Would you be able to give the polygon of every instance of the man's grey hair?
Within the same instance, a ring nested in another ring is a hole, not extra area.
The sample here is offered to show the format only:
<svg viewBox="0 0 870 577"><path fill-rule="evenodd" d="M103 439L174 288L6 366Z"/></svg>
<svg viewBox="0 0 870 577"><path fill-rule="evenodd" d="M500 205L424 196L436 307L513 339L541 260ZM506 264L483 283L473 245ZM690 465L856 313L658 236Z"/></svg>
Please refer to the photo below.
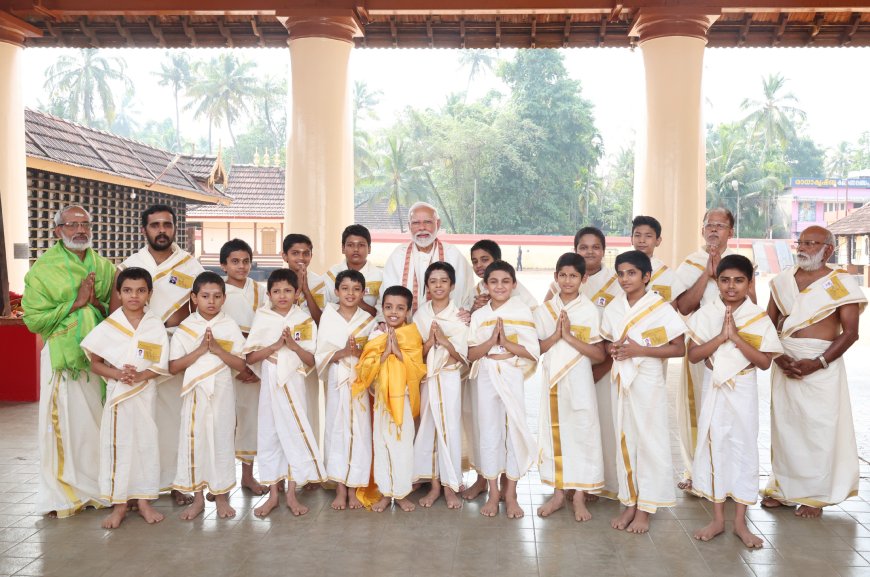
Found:
<svg viewBox="0 0 870 577"><path fill-rule="evenodd" d="M56 226L60 226L63 222L63 214L68 211L74 209L78 209L84 212L88 216L88 220L91 221L91 216L88 210L83 206L79 204L71 204L58 210L54 216L54 221Z"/></svg>
<svg viewBox="0 0 870 577"><path fill-rule="evenodd" d="M826 233L825 242L825 243L830 245L835 248L836 248L836 242L834 234L829 230L828 229L824 229Z"/></svg>
<svg viewBox="0 0 870 577"><path fill-rule="evenodd" d="M410 223L413 213L421 208L433 211L433 213L435 220L439 220L438 210L432 205L428 203L420 201L415 203L409 208L408 215L408 222Z"/></svg>

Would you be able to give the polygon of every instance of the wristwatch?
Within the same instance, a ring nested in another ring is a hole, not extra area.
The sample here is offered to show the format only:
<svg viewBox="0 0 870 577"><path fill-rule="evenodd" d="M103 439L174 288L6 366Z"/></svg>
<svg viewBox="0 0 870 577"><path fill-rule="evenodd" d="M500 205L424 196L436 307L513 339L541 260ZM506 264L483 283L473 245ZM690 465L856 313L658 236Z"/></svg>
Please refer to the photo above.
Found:
<svg viewBox="0 0 870 577"><path fill-rule="evenodd" d="M817 359L820 363L823 369L827 369L829 365L825 358L823 354L817 357Z"/></svg>

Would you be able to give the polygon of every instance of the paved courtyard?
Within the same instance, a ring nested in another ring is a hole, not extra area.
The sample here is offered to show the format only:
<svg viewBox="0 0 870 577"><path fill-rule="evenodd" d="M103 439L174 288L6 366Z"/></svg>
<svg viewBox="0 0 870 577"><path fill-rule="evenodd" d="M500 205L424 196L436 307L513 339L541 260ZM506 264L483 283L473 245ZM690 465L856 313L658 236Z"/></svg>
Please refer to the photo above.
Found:
<svg viewBox="0 0 870 577"><path fill-rule="evenodd" d="M754 506L749 510L750 527L764 538L764 550L747 551L736 537L726 534L709 543L695 542L690 533L711 518L711 504L691 496L678 495L678 506L655 515L649 535L633 535L611 529L608 521L619 512L617 504L603 499L590 507L594 520L577 524L567 509L545 520L533 514L550 492L533 471L519 484L520 500L527 514L523 519L485 518L478 514L484 498L466 504L461 511L448 511L442 499L430 511L419 508L411 514L392 509L382 514L360 511L335 512L330 509L331 494L321 490L304 492L300 497L312 508L307 516L295 518L283 507L264 520L254 518L252 511L260 499L238 489L230 497L239 514L232 520L218 520L211 504L202 518L184 523L176 517L181 510L164 497L157 504L168 519L151 527L132 514L118 531L100 529L103 512L89 511L65 520L45 519L33 513L38 475L35 404L0 404L0 575L35 575L99 577L103 575L211 577L276 575L405 577L446 576L645 576L870 576L870 432L867 410L870 405L870 326L861 342L847 355L861 462L861 489L858 497L826 510L821 519L797 519L789 508L770 511ZM769 471L769 381L765 373L760 384L761 432L759 443L763 486ZM535 294L544 293L547 277L541 273L522 273L522 279ZM537 380L527 382L528 420L537 419ZM668 387L675 391L678 366L672 363ZM678 447L673 439L675 469L679 467ZM766 291L759 290L761 301L766 302Z"/></svg>

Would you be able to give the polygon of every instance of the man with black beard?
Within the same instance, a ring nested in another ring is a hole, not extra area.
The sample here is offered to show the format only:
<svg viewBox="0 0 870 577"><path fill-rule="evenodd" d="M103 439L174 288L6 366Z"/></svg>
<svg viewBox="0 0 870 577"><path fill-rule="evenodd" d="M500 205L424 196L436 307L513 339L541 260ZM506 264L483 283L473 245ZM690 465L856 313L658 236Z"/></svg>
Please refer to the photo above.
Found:
<svg viewBox="0 0 870 577"><path fill-rule="evenodd" d="M152 205L141 214L142 233L147 241L142 249L125 260L118 268L140 267L146 269L153 277L153 293L149 305L150 310L163 320L170 338L178 325L190 314L190 292L194 280L204 269L194 256L181 249L175 242L176 234L176 215L174 210L166 205ZM182 374L162 382L158 387L157 412L161 469L160 478L160 489L168 490L175 478L180 423ZM173 490L173 496L178 504L186 504L192 499L188 496ZM119 293L113 293L112 310L119 306Z"/></svg>

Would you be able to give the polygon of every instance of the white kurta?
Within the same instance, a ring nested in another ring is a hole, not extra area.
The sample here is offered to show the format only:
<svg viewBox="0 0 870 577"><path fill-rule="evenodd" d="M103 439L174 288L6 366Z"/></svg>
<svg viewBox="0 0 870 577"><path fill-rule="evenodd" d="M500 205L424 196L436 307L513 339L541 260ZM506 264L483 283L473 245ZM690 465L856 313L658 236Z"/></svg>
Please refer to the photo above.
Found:
<svg viewBox="0 0 870 577"><path fill-rule="evenodd" d="M542 482L558 489L576 489L596 493L604 487L603 459L596 390L589 358L560 338L541 358L542 372L540 413L538 438L539 452L538 465ZM567 312L574 336L583 342L591 344L600 342L598 309L585 295L581 294L566 305L558 295L534 311L539 340L546 340L557 330L560 315L563 310Z"/></svg>
<svg viewBox="0 0 870 577"><path fill-rule="evenodd" d="M181 491L201 491L206 489L213 494L227 493L236 485L234 440L235 422L235 403L232 371L214 354L206 352L185 370L182 391L181 428L178 439L178 461L173 489ZM244 345L244 339L238 325L222 312L210 320L204 320L197 311L183 321L172 338L170 345L170 360L176 360L195 350L201 343L207 328L211 328L213 336L221 347L234 355L240 356Z"/></svg>
<svg viewBox="0 0 870 577"><path fill-rule="evenodd" d="M698 439L693 465L693 493L715 502L723 502L729 497L738 502L748 505L755 503L758 492L758 409L757 368L746 368L751 363L731 341L721 344L711 357L712 370L705 368L698 425ZM732 314L741 338L760 351L781 354L782 347L773 325L765 310L746 299ZM700 345L718 337L722 329L726 310L720 298L701 307L688 321L690 339Z"/></svg>
<svg viewBox="0 0 870 577"><path fill-rule="evenodd" d="M331 362L335 353L344 348L351 334L361 349L375 325L375 318L360 308L348 322L338 312L336 307L330 304L325 307L318 330L316 354L317 373L326 383L326 424L324 438L324 451L327 475L330 480L352 487L363 487L368 486L372 462L372 422L371 403L368 394L352 397L351 386L356 377L357 357L346 357L337 362Z"/></svg>
<svg viewBox="0 0 870 577"><path fill-rule="evenodd" d="M426 357L427 377L421 384L421 406L420 423L414 445L414 480L438 478L442 484L457 492L462 483L462 387L465 365L450 356L443 346L433 345ZM418 309L413 320L425 342L428 337L433 321L438 324L458 354L465 360L467 353L467 328L458 315L458 309L451 301L446 308L435 315L431 300Z"/></svg>
<svg viewBox="0 0 870 577"><path fill-rule="evenodd" d="M490 480L495 479L504 472L511 480L519 480L533 465L537 456L537 447L526 420L523 385L525 378L534 373L536 362L514 356L510 358L498 360L486 356L476 361L472 367L472 376L476 377L478 442L480 462L478 466L481 475ZM539 355L539 345L532 312L518 299L512 298L493 311L491 302L473 313L468 335L468 347L485 342L491 335L499 318L503 320L506 335L524 347L536 360ZM507 351L496 344L488 354L502 354Z"/></svg>
<svg viewBox="0 0 870 577"><path fill-rule="evenodd" d="M652 270L651 277L646 290L658 293L665 301L672 302L687 288L682 284L673 270L666 266L664 262L656 257L651 257Z"/></svg>
<svg viewBox="0 0 870 577"><path fill-rule="evenodd" d="M157 378L130 385L109 378L107 382L106 401L102 415L100 434L100 470L99 481L102 501L110 505L126 503L128 499L157 499L159 491L159 452L156 419L156 404ZM123 309L119 308L85 337L80 346L87 352L103 358L108 365L121 370L125 364L133 365L138 371L149 370L159 375L168 375L169 343L163 322L151 312L146 312L135 329L126 318Z"/></svg>
<svg viewBox="0 0 870 577"><path fill-rule="evenodd" d="M387 260L383 272L383 289L397 285L404 286L413 292L416 288L415 302L417 306L426 301L425 286L425 271L431 263L441 260L448 262L454 267L456 274L456 282L450 298L458 307L469 310L473 302L474 276L473 269L461 252L454 246L437 241L428 253L419 251L414 243L402 244L395 248Z"/></svg>
<svg viewBox="0 0 870 577"><path fill-rule="evenodd" d="M611 376L617 392L615 429L618 443L617 467L619 486L619 499L625 506L637 506L639 510L655 513L658 507L675 505L675 499L667 406L667 393L662 371L663 360L649 357L638 357L620 361L614 361ZM673 308L657 294L648 292L631 307L624 295L613 301L605 310L601 328L602 337L611 342L622 342L628 337L643 346L654 347L666 345L686 332L686 326Z"/></svg>
<svg viewBox="0 0 870 577"><path fill-rule="evenodd" d="M173 243L171 256L158 265L148 250L147 245L126 259L118 268L122 270L132 267L144 268L151 274L153 281L153 291L148 308L164 322L179 308L187 305L193 282L197 276L205 270L196 258ZM157 422L160 452L160 482L161 490L168 490L174 481L177 462L178 439L180 426L182 375L175 375L160 383L157 389ZM170 339L175 331L174 327L166 330Z"/></svg>
<svg viewBox="0 0 870 577"><path fill-rule="evenodd" d="M236 406L236 419L235 446L236 458L246 463L252 463L257 453L257 416L260 393L260 383L246 383L234 378ZM229 284L226 285L226 299L221 310L236 322L245 336L250 332L255 313L261 307L268 303L266 296L266 285L247 278L243 289Z"/></svg>
<svg viewBox="0 0 870 577"><path fill-rule="evenodd" d="M315 370L305 376L305 383L307 408L306 412L317 439L321 440L323 433L323 425L320 421L321 409L325 402L321 378ZM316 303L323 312L326 304L324 292L325 288L328 283L328 278L314 273L310 269L307 273L308 285ZM310 314L309 307L301 289L297 294L297 304L306 313Z"/></svg>

